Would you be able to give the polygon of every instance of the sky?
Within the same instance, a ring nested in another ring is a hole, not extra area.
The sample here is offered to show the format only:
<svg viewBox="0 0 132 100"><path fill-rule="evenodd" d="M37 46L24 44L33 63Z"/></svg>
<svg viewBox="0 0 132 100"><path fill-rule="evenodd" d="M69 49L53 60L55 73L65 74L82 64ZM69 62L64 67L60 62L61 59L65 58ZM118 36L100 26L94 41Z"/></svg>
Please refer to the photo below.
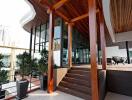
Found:
<svg viewBox="0 0 132 100"><path fill-rule="evenodd" d="M30 34L24 30L21 23L20 22L25 15L30 12L32 12L32 10L25 0L0 0L0 38L0 45L5 45L19 47L25 48L29 48L29 40ZM2 30L4 29L4 33L3 35L3 31L1 31Z"/></svg>

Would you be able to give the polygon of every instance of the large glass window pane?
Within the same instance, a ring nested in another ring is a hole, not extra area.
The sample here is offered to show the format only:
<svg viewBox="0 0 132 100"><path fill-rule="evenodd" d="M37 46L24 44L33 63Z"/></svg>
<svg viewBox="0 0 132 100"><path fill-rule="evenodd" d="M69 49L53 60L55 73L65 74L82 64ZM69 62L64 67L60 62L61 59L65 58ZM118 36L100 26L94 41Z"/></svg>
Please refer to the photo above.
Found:
<svg viewBox="0 0 132 100"><path fill-rule="evenodd" d="M62 49L63 47L62 52L62 65L65 66L68 64L68 30L67 32L68 29L66 23L65 25L63 21L63 28L62 26L63 31L62 29L63 34L62 39Z"/></svg>

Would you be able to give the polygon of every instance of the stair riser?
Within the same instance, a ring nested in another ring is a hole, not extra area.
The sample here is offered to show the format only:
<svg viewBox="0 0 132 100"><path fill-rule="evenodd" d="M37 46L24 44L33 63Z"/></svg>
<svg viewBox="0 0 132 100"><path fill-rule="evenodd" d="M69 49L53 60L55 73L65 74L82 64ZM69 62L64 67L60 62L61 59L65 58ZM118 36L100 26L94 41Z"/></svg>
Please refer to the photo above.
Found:
<svg viewBox="0 0 132 100"><path fill-rule="evenodd" d="M92 95L91 94L91 88L86 87L82 86L78 86L71 84L61 82L60 85L61 86L72 89L73 90L84 93Z"/></svg>
<svg viewBox="0 0 132 100"><path fill-rule="evenodd" d="M71 83L75 83L79 85L83 85L87 87L91 87L91 82L89 81L79 80L67 78L63 78L63 82L64 81Z"/></svg>
<svg viewBox="0 0 132 100"><path fill-rule="evenodd" d="M66 77L72 77L70 78L80 79L88 81L90 81L90 76L86 75L88 76L81 76L73 74L66 74Z"/></svg>
<svg viewBox="0 0 132 100"><path fill-rule="evenodd" d="M90 70L86 68L80 68L72 67L68 72L66 75L59 84L58 89L59 90L72 95L77 96L84 99L85 100L91 100L91 77L90 77L91 75Z"/></svg>
<svg viewBox="0 0 132 100"><path fill-rule="evenodd" d="M86 75L90 75L90 72L83 71L75 70L69 70L68 73L78 74L88 76Z"/></svg>
<svg viewBox="0 0 132 100"><path fill-rule="evenodd" d="M87 71L91 71L89 69L85 68L78 68L72 67L71 70L78 70Z"/></svg>
<svg viewBox="0 0 132 100"><path fill-rule="evenodd" d="M58 91L59 90L66 93L79 97L85 100L93 100L90 98L92 97L86 94L78 93L71 91L67 90L63 88L58 87Z"/></svg>

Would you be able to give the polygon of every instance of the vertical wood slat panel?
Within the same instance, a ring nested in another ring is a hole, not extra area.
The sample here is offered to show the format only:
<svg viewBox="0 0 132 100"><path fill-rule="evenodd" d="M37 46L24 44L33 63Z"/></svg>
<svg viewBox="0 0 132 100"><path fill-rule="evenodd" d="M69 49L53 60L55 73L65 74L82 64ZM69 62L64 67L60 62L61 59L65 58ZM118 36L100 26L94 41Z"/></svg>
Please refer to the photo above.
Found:
<svg viewBox="0 0 132 100"><path fill-rule="evenodd" d="M99 15L99 20L100 34L100 39L101 47L102 61L102 69L105 70L106 70L106 65L107 61L106 56L106 48L105 50L106 44L105 36L104 29L104 19L103 14L100 10Z"/></svg>
<svg viewBox="0 0 132 100"><path fill-rule="evenodd" d="M49 51L48 56L48 93L52 93L53 91L53 49L54 35L54 15L52 11L51 10L49 17L49 49L48 53Z"/></svg>
<svg viewBox="0 0 132 100"><path fill-rule="evenodd" d="M91 59L91 79L92 93L92 100L99 100L98 85L97 69L96 52L97 52L96 49L96 41L97 37L96 39L97 33L97 32L96 28L97 30L96 25L96 0L88 0L88 5L89 9L88 14L89 12L89 26L90 40L90 53L91 57L90 55Z"/></svg>
<svg viewBox="0 0 132 100"><path fill-rule="evenodd" d="M72 67L72 26L70 22L68 25L68 63L69 67Z"/></svg>

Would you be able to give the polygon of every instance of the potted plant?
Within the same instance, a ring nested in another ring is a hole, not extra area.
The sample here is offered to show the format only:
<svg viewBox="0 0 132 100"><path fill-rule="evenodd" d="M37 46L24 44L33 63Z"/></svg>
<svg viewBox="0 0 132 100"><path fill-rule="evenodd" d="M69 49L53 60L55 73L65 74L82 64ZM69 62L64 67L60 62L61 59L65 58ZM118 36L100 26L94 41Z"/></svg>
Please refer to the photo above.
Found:
<svg viewBox="0 0 132 100"><path fill-rule="evenodd" d="M17 55L17 60L18 58L17 64L20 68L19 69L19 74L21 75L21 79L17 79L16 85L17 87L17 99L22 99L26 97L27 97L27 93L29 82L26 78L28 76L29 76L31 71L30 67L31 57L30 59L30 54L26 52L25 52L22 54Z"/></svg>
<svg viewBox="0 0 132 100"><path fill-rule="evenodd" d="M2 89L2 84L6 83L7 81L8 75L7 77L8 72L4 70L1 69L3 66L4 68L4 62L3 64L2 60L4 56L1 54L0 54L0 99L6 98L5 97L5 90Z"/></svg>
<svg viewBox="0 0 132 100"><path fill-rule="evenodd" d="M48 51L45 49L43 49L40 54L41 54L41 57L39 61L38 62L38 69L40 73L40 87L42 90L46 90L47 88L47 77L48 63Z"/></svg>
<svg viewBox="0 0 132 100"><path fill-rule="evenodd" d="M38 69L38 62L37 58L31 59L31 62L30 63L32 67L32 76L33 78L37 78L39 76Z"/></svg>

